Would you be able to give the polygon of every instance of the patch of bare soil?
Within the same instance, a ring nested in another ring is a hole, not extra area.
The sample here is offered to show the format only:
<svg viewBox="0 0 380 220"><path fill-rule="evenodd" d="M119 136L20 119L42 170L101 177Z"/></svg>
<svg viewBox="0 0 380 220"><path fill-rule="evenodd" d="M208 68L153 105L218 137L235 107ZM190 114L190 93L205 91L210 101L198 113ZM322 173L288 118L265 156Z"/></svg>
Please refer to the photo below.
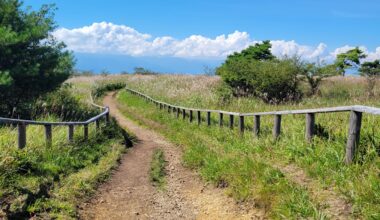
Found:
<svg viewBox="0 0 380 220"><path fill-rule="evenodd" d="M124 117L118 109L117 104L113 95L109 93L104 100L104 104L110 107L111 114L119 123L122 127L126 127L130 131L136 135L138 141L130 151L123 156L120 166L114 172L109 181L101 185L96 196L90 201L81 206L80 217L83 219L264 219L264 211L253 206L249 207L245 204L238 204L233 199L228 197L223 189L216 188L212 186L205 185L196 173L183 167L181 163L181 149L165 140L163 137L151 130L142 127L130 120ZM167 182L166 189L162 191L155 188L149 180L149 170L153 152L155 148L160 148L164 151L167 162Z"/></svg>

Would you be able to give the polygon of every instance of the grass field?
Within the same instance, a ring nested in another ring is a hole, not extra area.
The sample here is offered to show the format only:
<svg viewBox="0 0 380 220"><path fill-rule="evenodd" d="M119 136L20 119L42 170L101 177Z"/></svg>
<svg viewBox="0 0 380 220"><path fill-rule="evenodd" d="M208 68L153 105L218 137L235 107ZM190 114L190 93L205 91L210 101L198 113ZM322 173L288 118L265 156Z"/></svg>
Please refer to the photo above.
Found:
<svg viewBox="0 0 380 220"><path fill-rule="evenodd" d="M106 179L112 168L116 166L120 157L126 151L117 126L114 122L109 126L105 127L104 119L100 131L96 131L94 123L89 126L89 136L88 141L83 141L83 126L75 126L74 143L67 143L68 127L53 127L53 140L50 146L46 144L44 126L27 126L27 146L21 150L17 148L17 128L5 126L0 127L0 193L1 207L0 218L21 219L33 217L50 219L54 218L65 219L77 219L77 207L94 192L98 184ZM71 88L84 102L88 101L89 90L79 86ZM39 120L50 121L60 121L53 115ZM79 94L74 91L84 91Z"/></svg>
<svg viewBox="0 0 380 220"><path fill-rule="evenodd" d="M159 111L151 104L146 103L142 100L125 92L120 92L119 101L128 106L126 115L135 119L145 118L161 123L165 129L157 130L176 143L184 148L184 164L199 171L202 177L220 187L226 187L235 199L247 201L251 200L268 211L268 216L275 218L292 217L297 216L303 218L307 217L322 218L328 210L323 202L324 198L320 198L308 189L289 180L286 175L279 170L278 166L291 164L300 168L313 180L314 188L331 188L353 205L352 217L356 218L375 219L380 218L380 181L379 177L380 165L380 117L364 114L363 125L359 153L354 164L348 166L344 165L344 151L348 128L349 113L318 114L316 118L318 134L311 145L304 142L304 116L283 116L281 139L274 142L271 135L272 117L262 118L262 136L258 139L253 137L250 131L240 138L237 132L226 128L220 129L216 126L208 127L204 125L199 127L194 123L189 125L188 121L174 120L172 115ZM118 76L110 80L125 81L129 87L147 94L159 100L184 106L247 112L269 111L284 109L296 109L358 104L380 106L378 86L373 99L366 98L365 81L359 78L335 78L325 81L322 87L320 96L305 98L301 103L274 106L265 104L259 100L252 98L234 98L226 102L221 102L216 88L220 81L217 77L195 76L169 76ZM252 119L247 124L248 128L252 126ZM216 124L217 118L213 115L213 123ZM100 76L97 80L104 80ZM134 117L139 112L139 117Z"/></svg>

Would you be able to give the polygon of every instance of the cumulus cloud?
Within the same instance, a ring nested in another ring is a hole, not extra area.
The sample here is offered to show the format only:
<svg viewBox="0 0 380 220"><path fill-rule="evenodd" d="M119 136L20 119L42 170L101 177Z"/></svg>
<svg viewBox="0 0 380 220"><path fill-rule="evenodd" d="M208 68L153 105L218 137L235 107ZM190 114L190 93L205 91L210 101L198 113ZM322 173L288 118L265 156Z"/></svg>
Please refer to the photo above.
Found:
<svg viewBox="0 0 380 220"><path fill-rule="evenodd" d="M165 56L187 58L206 58L223 59L231 53L242 50L255 43L259 42L252 39L247 32L236 31L227 35L221 35L214 38L210 38L199 35L192 35L183 39L177 39L170 36L165 36L153 37L148 34L140 32L130 27L123 25L117 25L112 23L103 22L99 23L93 23L92 25L74 29L61 28L52 33L58 40L63 41L67 44L69 49L77 52L90 53L102 53L123 54L133 56ZM338 53L346 51L354 47L348 46L338 48L332 52L328 52L326 44L322 43L316 46L300 45L294 41L272 40L272 53L278 57L298 55L308 60L314 60L318 59L327 60L333 60ZM380 47L374 52L369 52L365 49L368 54L368 59L376 59L380 58Z"/></svg>
<svg viewBox="0 0 380 220"><path fill-rule="evenodd" d="M367 50L365 51L367 55L367 58L366 56L365 61L371 61L380 59L380 47L377 47L375 51L374 52L370 52Z"/></svg>
<svg viewBox="0 0 380 220"><path fill-rule="evenodd" d="M111 23L101 22L80 28L72 29L61 28L54 32L54 36L59 40L63 41L67 44L69 49L79 52L96 53L117 53L135 56L167 56L196 58L197 57L204 57L217 58L224 57L233 52L244 49L252 43L248 34L249 33L236 31L228 35L220 35L213 39L198 35L193 35L181 40L168 36L158 37L154 38L148 34L141 33L134 29L123 25L116 25Z"/></svg>
<svg viewBox="0 0 380 220"><path fill-rule="evenodd" d="M373 61L377 59L380 59L380 47L377 47L373 52L368 50L365 46L359 46L359 50L360 49L368 56L362 60L365 61ZM337 48L329 54L326 58L329 60L333 60L336 58L338 54L347 52L348 51L355 48L354 46L347 45Z"/></svg>
<svg viewBox="0 0 380 220"><path fill-rule="evenodd" d="M272 45L272 53L277 56L280 57L287 56L291 56L295 55L303 57L305 59L310 60L314 60L324 55L326 52L327 45L323 44L325 43L320 43L317 47L313 47L304 45L300 45L295 42L296 41L292 41L274 40L276 41L271 41Z"/></svg>

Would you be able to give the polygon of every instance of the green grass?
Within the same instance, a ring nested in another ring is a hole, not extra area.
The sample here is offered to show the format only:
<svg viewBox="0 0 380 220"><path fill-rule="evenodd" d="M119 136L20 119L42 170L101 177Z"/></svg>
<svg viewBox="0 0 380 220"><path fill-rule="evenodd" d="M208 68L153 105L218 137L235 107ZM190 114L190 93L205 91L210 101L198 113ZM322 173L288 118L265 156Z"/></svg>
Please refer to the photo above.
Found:
<svg viewBox="0 0 380 220"><path fill-rule="evenodd" d="M165 177L166 173L165 169L167 161L166 163L164 153L165 152L161 149L155 149L153 153L152 158L150 170L149 175L150 176L150 180L153 184L153 185L159 187L157 188L163 189L165 186L166 182Z"/></svg>
<svg viewBox="0 0 380 220"><path fill-rule="evenodd" d="M190 168L197 169L205 180L213 183L217 186L223 187L227 187L230 194L238 200L248 200L253 199L257 205L268 211L268 215L274 218L291 217L295 217L304 218L308 217L319 216L318 204L313 203L304 189L288 181L280 171L273 168L262 160L258 160L245 152L235 151L230 144L224 141L220 142L216 139L233 135L233 132L227 130L211 129L203 126L199 129L195 124L189 124L181 121L173 120L172 116L157 111L154 107L135 97L122 92L118 99L129 108L123 108L126 116L132 117L143 108L144 110L144 117L161 123L166 126L157 129L176 144L184 146L184 164ZM212 130L212 135L204 133Z"/></svg>
<svg viewBox="0 0 380 220"><path fill-rule="evenodd" d="M96 130L95 123L89 124L89 136L87 141L83 139L83 126L75 126L74 143L69 143L67 139L68 133L68 126L53 127L52 133L53 137L51 146L46 144L44 126L27 125L27 146L23 149L17 149L17 127L1 125L0 131L0 218L19 219L34 217L46 219L78 219L78 206L92 195L99 183L105 180L112 169L118 165L118 161L128 146L133 138L125 132L124 133L113 119L107 127L102 119L100 130ZM85 120L98 114L98 110L88 103L93 84L85 80L74 83L41 98L30 110L38 120L51 121L78 121Z"/></svg>
<svg viewBox="0 0 380 220"><path fill-rule="evenodd" d="M17 149L17 129L6 127L0 127L0 196L2 208L8 218L25 218L33 216L44 216L48 218L60 217L65 218L76 218L77 205L84 201L94 190L97 184L106 178L112 167L116 166L119 158L125 150L121 137L118 133L115 123L108 127L101 127L102 131L95 132L95 125L90 125L89 130L89 141L83 141L83 127L76 127L74 144L67 143L67 127L53 127L53 141L51 146L46 145L43 126L27 126L27 146L23 149Z"/></svg>
<svg viewBox="0 0 380 220"><path fill-rule="evenodd" d="M364 114L363 119L360 144L354 165L346 166L344 162L344 153L348 130L349 113L316 114L317 134L311 145L304 141L305 117L301 115L283 117L281 135L277 142L273 141L271 134L273 123L273 117L262 117L260 138L255 138L248 130L241 138L237 133L226 128L220 129L216 126L218 116L212 115L213 127L199 126L174 119L165 112L160 112L152 106L135 97L130 97L123 93L119 98L120 102L126 104L126 115L147 126L153 128L184 148L184 163L193 168L199 170L203 178L229 190L231 195L238 200L253 200L268 207L268 214L274 218L283 218L284 213L290 218L304 216L323 217L323 209L316 198L310 198L307 191L283 178L291 186L276 184L275 188L282 197L277 197L270 186L261 183L254 174L261 172L253 170L256 166L251 165L247 161L264 164L270 170L276 170L273 165L290 164L298 166L318 183L314 188L331 188L353 204L353 218L380 219L380 182L379 178L380 168L380 117ZM356 77L335 77L323 80L319 96L305 97L301 102L276 105L268 105L257 99L250 97L222 100L217 90L221 80L217 77L182 75L162 75L154 76L124 75L122 76L94 77L72 79L76 82L125 81L129 88L135 89L159 100L178 105L199 108L219 109L242 112L257 112L279 110L316 108L332 106L361 104L380 107L380 81L378 81L373 98L368 98L365 86L365 79ZM295 198L292 194L297 191L293 187L301 190L307 196L294 206L289 207L292 203L280 200ZM251 129L253 125L253 118L246 118L246 128ZM149 124L149 120L160 123L160 126ZM301 211L299 215L297 208L314 211ZM307 91L307 85L302 84L302 90ZM267 203L272 198L279 198Z"/></svg>
<svg viewBox="0 0 380 220"><path fill-rule="evenodd" d="M277 141L273 141L271 134L272 118L266 116L262 120L262 133L259 139L252 136L251 132L246 132L241 138L236 132L225 128L220 129L216 126L208 127L204 125L198 127L196 123L190 124L186 121L172 119L175 115L168 115L165 111L160 112L151 104L145 102L137 97L122 92L119 96L119 101L127 106L124 110L127 116L137 119L136 114L140 114L138 119L145 118L158 122L164 126L156 130L184 148L184 163L188 166L198 170L204 179L222 187L228 187L230 194L238 200L253 200L260 206L268 210L268 215L273 218L318 217L323 216L323 209L319 203L309 196L307 190L287 180L281 172L273 167L270 163L283 164L292 163L304 169L309 176L317 180L322 187L331 187L353 204L353 217L372 219L380 218L380 181L378 177L380 168L380 160L378 156L380 135L380 118L366 114L363 118L362 136L359 149L360 153L353 165L348 166L344 164L344 151L348 128L348 113L324 114L317 115L318 135L314 139L313 144L307 144L304 139L304 116L287 116L283 117L281 138ZM233 103L244 102L256 110L268 110L272 106L261 106L253 100L234 100ZM194 94L189 100L198 100L198 105L208 106L202 102L201 94ZM247 121L247 128L252 128L252 120ZM217 123L216 115L212 117L213 125ZM170 95L171 87L167 88ZM148 126L148 122L141 122ZM161 94L157 92L152 94L156 95ZM328 101L323 99L320 103ZM370 99L367 103L374 102Z"/></svg>

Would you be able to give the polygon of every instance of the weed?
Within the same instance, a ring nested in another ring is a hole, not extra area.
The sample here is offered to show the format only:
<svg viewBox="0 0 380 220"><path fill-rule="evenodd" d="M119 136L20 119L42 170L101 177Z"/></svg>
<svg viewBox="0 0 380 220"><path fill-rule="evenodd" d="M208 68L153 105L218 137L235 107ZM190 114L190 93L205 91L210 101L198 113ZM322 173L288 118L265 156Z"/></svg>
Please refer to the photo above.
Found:
<svg viewBox="0 0 380 220"><path fill-rule="evenodd" d="M364 218L378 218L380 193L378 175L380 163L379 153L380 127L380 117L364 114L363 118L360 145L355 163L349 166L344 165L344 154L348 128L349 113L316 114L318 136L314 137L312 145L304 141L304 132L305 120L303 115L283 116L281 139L274 143L271 134L273 119L269 117L262 117L260 138L253 137L252 132L246 132L241 138L237 133L226 128L221 129L214 125L210 127L188 123L188 121L173 120L173 116L158 110L152 105L123 91L119 96L119 101L126 104L126 116L131 117L135 115L149 119L164 125L157 130L174 142L184 147L184 164L199 171L202 177L220 187L226 187L237 200L254 200L268 209L268 215L276 218L280 216L324 216L323 207L311 201L304 189L289 182L272 167L270 163L292 163L301 168L312 178L316 179L324 187L333 188L347 200L353 204L353 217ZM215 92L219 81L217 77L193 76L160 76L138 77L133 76L124 78L128 86L145 93L156 99L183 106L216 109L221 108L228 111L253 112L359 104L379 106L378 98L367 99L364 79L348 77L344 78L336 77L323 80L321 87L321 95L308 98L297 104L270 106L255 98L233 98L222 107ZM252 128L253 120L246 119L247 127ZM218 115L212 115L212 122L216 124ZM339 96L341 89L349 92ZM375 90L375 98L379 95L379 90ZM260 162L265 165L253 165Z"/></svg>
<svg viewBox="0 0 380 220"><path fill-rule="evenodd" d="M153 153L151 164L150 173L149 171L150 180L153 184L154 185L162 189L163 188L164 188L166 181L165 182L166 169L165 171L166 163L168 162L165 161L164 152L162 149L155 149Z"/></svg>

